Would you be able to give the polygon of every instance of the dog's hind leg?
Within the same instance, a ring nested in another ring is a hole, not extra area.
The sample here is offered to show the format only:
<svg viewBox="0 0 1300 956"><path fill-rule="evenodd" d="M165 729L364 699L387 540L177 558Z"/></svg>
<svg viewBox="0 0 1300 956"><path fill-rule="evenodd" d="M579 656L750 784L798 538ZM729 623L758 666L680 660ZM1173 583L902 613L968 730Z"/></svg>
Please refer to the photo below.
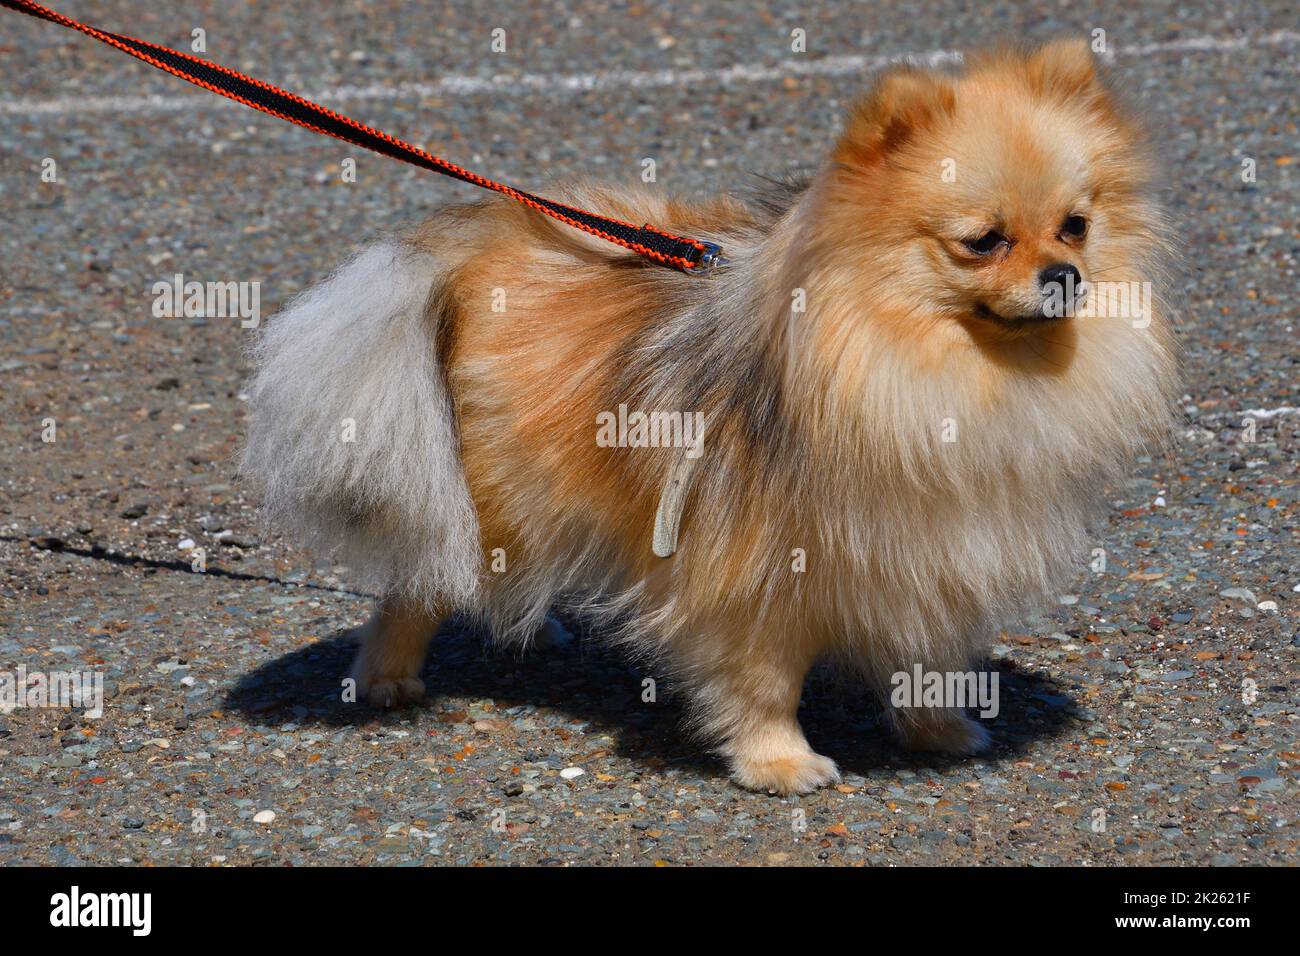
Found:
<svg viewBox="0 0 1300 956"><path fill-rule="evenodd" d="M952 756L969 756L988 749L992 741L989 733L979 721L968 716L964 706L958 706L956 701L946 700L932 704L900 695L895 701L895 694L912 682L916 667L920 666L923 674L938 673L946 685L950 675L963 674L971 669L969 654L963 642L946 646L936 641L925 642L915 637L908 641L877 640L873 659L863 662L863 671L882 703L887 718L898 740L909 750L946 754Z"/></svg>
<svg viewBox="0 0 1300 956"><path fill-rule="evenodd" d="M430 612L418 604L403 598L383 598L378 604L372 619L363 627L362 644L352 668L352 677L356 682L358 694L365 697L371 705L386 708L419 700L424 696L425 687L419 676L425 657L427 646L439 628L444 615Z"/></svg>

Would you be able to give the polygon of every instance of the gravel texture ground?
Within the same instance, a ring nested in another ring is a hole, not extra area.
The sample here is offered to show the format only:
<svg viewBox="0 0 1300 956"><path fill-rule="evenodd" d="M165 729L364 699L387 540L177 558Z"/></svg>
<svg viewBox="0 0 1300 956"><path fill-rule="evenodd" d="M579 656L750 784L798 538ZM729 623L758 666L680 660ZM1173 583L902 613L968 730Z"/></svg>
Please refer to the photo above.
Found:
<svg viewBox="0 0 1300 956"><path fill-rule="evenodd" d="M526 4L55 2L57 8L107 27L187 49L193 27L204 27L210 58L297 89L474 169L533 189L579 173L631 181L654 156L661 185L693 193L809 165L878 58L1105 28L1118 79L1150 116L1167 168L1168 195L1188 251L1178 320L1186 365L1185 421L1167 451L1143 460L1095 533L1106 570L1083 569L1058 604L1004 636L992 652L1003 686L992 754L946 764L897 751L861 688L820 672L810 681L801 718L815 748L842 761L844 784L800 799L753 795L729 785L719 764L682 738L671 694L643 704L640 673L575 623L527 656L498 653L463 628L439 637L425 673L430 702L388 715L337 700L367 601L350 573L263 531L231 465L244 425L245 331L236 318L155 319L151 286L172 277L258 282L264 315L340 259L355 242L471 190L222 102L68 31L0 12L0 488L0 670L103 672L107 701L99 720L68 709L19 709L0 717L0 860L11 863L358 864L1296 864L1297 848L1298 511L1297 189L1299 32L1289 3L1143 3L812 3L796 14L739 2L649 4L543 0ZM507 29L507 53L489 52L494 27ZM790 52L792 28L807 30L807 53ZM340 162L356 159L357 182L340 182ZM58 182L41 181L44 159L56 161ZM207 553L206 572L193 572L194 547Z"/></svg>

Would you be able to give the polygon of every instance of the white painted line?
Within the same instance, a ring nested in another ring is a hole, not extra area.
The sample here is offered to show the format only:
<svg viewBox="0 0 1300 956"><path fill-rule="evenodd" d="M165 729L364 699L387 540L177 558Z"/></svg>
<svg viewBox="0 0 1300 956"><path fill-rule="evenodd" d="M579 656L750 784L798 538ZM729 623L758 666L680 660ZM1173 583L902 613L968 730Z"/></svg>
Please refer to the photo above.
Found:
<svg viewBox="0 0 1300 956"><path fill-rule="evenodd" d="M632 71L615 71L569 74L503 74L488 76L450 75L433 82L335 86L313 92L307 98L330 107L349 102L386 101L487 94L510 95L537 93L562 94L610 90L743 85L804 76L842 76L868 73L893 64L909 62L928 67L960 62L960 51L934 50L902 55L844 55L813 59L794 58L776 65L738 65L721 69ZM129 95L0 100L0 115L43 115L109 113L158 113L238 105L221 97L209 95ZM1115 57L1143 57L1166 53L1221 53L1253 48L1300 46L1300 31L1279 30L1268 33L1225 38L1204 36L1116 47Z"/></svg>
<svg viewBox="0 0 1300 956"><path fill-rule="evenodd" d="M1300 413L1300 408L1289 406L1284 406L1272 409L1248 409L1241 413L1241 416L1264 420L1268 420L1277 417Z"/></svg>

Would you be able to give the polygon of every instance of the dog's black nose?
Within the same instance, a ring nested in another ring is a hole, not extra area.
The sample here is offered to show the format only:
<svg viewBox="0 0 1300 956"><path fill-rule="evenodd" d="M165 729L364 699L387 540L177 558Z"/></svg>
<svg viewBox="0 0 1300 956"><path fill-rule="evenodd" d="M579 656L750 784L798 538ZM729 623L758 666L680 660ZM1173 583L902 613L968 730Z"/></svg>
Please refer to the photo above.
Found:
<svg viewBox="0 0 1300 956"><path fill-rule="evenodd" d="M1082 282L1081 275L1074 265L1067 263L1054 263L1044 268L1039 275L1040 289L1046 293L1050 291L1048 287L1053 284L1061 284L1062 293L1076 297L1082 292Z"/></svg>

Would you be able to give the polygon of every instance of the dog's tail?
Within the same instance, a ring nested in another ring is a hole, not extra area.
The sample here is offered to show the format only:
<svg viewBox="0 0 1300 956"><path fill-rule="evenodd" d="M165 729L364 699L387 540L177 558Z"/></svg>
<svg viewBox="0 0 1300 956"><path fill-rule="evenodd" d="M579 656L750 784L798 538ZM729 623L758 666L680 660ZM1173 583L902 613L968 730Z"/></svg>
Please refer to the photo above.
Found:
<svg viewBox="0 0 1300 956"><path fill-rule="evenodd" d="M253 353L256 369L250 390L252 420L240 470L263 487L265 516L328 550L339 549L344 560L385 593L418 600L432 609L473 605L480 565L477 518L462 471L452 402L438 358L436 340L439 317L427 308L434 285L445 280L446 267L433 256L394 239L366 247L320 284L302 293L271 319Z"/></svg>

